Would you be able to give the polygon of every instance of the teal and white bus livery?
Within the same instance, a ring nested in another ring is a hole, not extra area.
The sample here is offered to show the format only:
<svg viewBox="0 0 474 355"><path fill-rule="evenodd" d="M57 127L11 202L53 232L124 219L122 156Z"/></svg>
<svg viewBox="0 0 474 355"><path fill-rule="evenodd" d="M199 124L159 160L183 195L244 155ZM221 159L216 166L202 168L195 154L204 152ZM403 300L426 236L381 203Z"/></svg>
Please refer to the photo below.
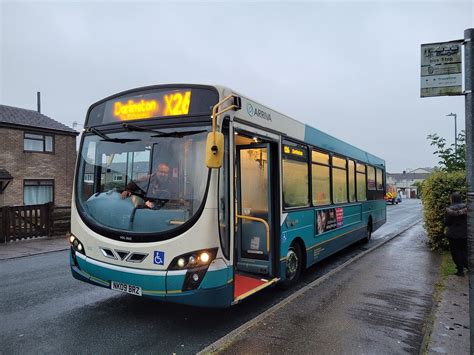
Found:
<svg viewBox="0 0 474 355"><path fill-rule="evenodd" d="M304 269L359 240L367 240L386 221L385 188L385 162L379 158L256 102L226 87L216 86L174 84L139 88L113 95L94 104L88 110L77 162L71 220L71 245L70 260L72 275L79 280L121 292L172 302L209 307L228 307L271 285L293 286Z"/></svg>

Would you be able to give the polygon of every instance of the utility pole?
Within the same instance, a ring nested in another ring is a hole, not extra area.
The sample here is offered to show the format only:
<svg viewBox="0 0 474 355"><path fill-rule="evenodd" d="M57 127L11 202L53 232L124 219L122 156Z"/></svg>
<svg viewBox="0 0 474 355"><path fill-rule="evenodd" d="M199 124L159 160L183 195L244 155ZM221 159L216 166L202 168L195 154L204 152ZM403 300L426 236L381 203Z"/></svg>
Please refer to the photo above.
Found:
<svg viewBox="0 0 474 355"><path fill-rule="evenodd" d="M474 103L472 90L474 83L474 45L472 41L474 38L474 28L464 30L464 46L465 68L465 110L466 132L466 161L467 183L468 222L467 224L468 248L469 302L470 334L470 353L474 355L474 263L474 170L474 149L473 145L474 141L474 128L473 115Z"/></svg>

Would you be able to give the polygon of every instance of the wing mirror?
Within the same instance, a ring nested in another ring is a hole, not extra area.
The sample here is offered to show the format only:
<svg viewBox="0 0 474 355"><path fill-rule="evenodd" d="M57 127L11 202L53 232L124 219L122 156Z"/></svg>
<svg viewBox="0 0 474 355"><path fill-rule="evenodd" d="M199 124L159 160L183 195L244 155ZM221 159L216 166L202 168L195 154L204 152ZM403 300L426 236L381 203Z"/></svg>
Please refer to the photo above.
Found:
<svg viewBox="0 0 474 355"><path fill-rule="evenodd" d="M224 137L223 133L219 132L210 132L207 137L206 148L206 164L208 168L219 168L223 165L224 145Z"/></svg>

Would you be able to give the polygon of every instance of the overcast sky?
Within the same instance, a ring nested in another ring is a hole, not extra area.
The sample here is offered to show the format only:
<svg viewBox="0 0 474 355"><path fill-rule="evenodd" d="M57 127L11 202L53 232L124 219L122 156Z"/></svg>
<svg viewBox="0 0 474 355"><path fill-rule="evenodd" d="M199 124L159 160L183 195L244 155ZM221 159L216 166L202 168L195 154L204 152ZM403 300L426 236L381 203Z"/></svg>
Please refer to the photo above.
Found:
<svg viewBox="0 0 474 355"><path fill-rule="evenodd" d="M88 107L95 101L122 90L153 84L184 82L225 85L262 103L385 159L388 172L400 172L404 170L436 165L437 160L425 136L435 132L454 142L454 118L444 116L452 111L458 115L458 130L464 129L464 97L420 98L420 44L461 39L466 28L473 27L474 14L472 1L370 2L196 2L50 2L35 1L29 2L0 0L0 104L36 109L36 91L42 91L42 113L70 126L76 121L82 124Z"/></svg>

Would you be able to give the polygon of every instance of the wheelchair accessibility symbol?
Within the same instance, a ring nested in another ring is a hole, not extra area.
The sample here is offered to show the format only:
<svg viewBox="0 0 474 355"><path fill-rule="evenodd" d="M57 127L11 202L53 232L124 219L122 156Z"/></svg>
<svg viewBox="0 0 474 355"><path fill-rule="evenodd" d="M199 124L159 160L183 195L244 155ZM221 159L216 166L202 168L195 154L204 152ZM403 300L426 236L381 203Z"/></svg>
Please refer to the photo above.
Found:
<svg viewBox="0 0 474 355"><path fill-rule="evenodd" d="M165 253L161 251L155 251L154 254L154 264L160 265L164 265L164 263Z"/></svg>

